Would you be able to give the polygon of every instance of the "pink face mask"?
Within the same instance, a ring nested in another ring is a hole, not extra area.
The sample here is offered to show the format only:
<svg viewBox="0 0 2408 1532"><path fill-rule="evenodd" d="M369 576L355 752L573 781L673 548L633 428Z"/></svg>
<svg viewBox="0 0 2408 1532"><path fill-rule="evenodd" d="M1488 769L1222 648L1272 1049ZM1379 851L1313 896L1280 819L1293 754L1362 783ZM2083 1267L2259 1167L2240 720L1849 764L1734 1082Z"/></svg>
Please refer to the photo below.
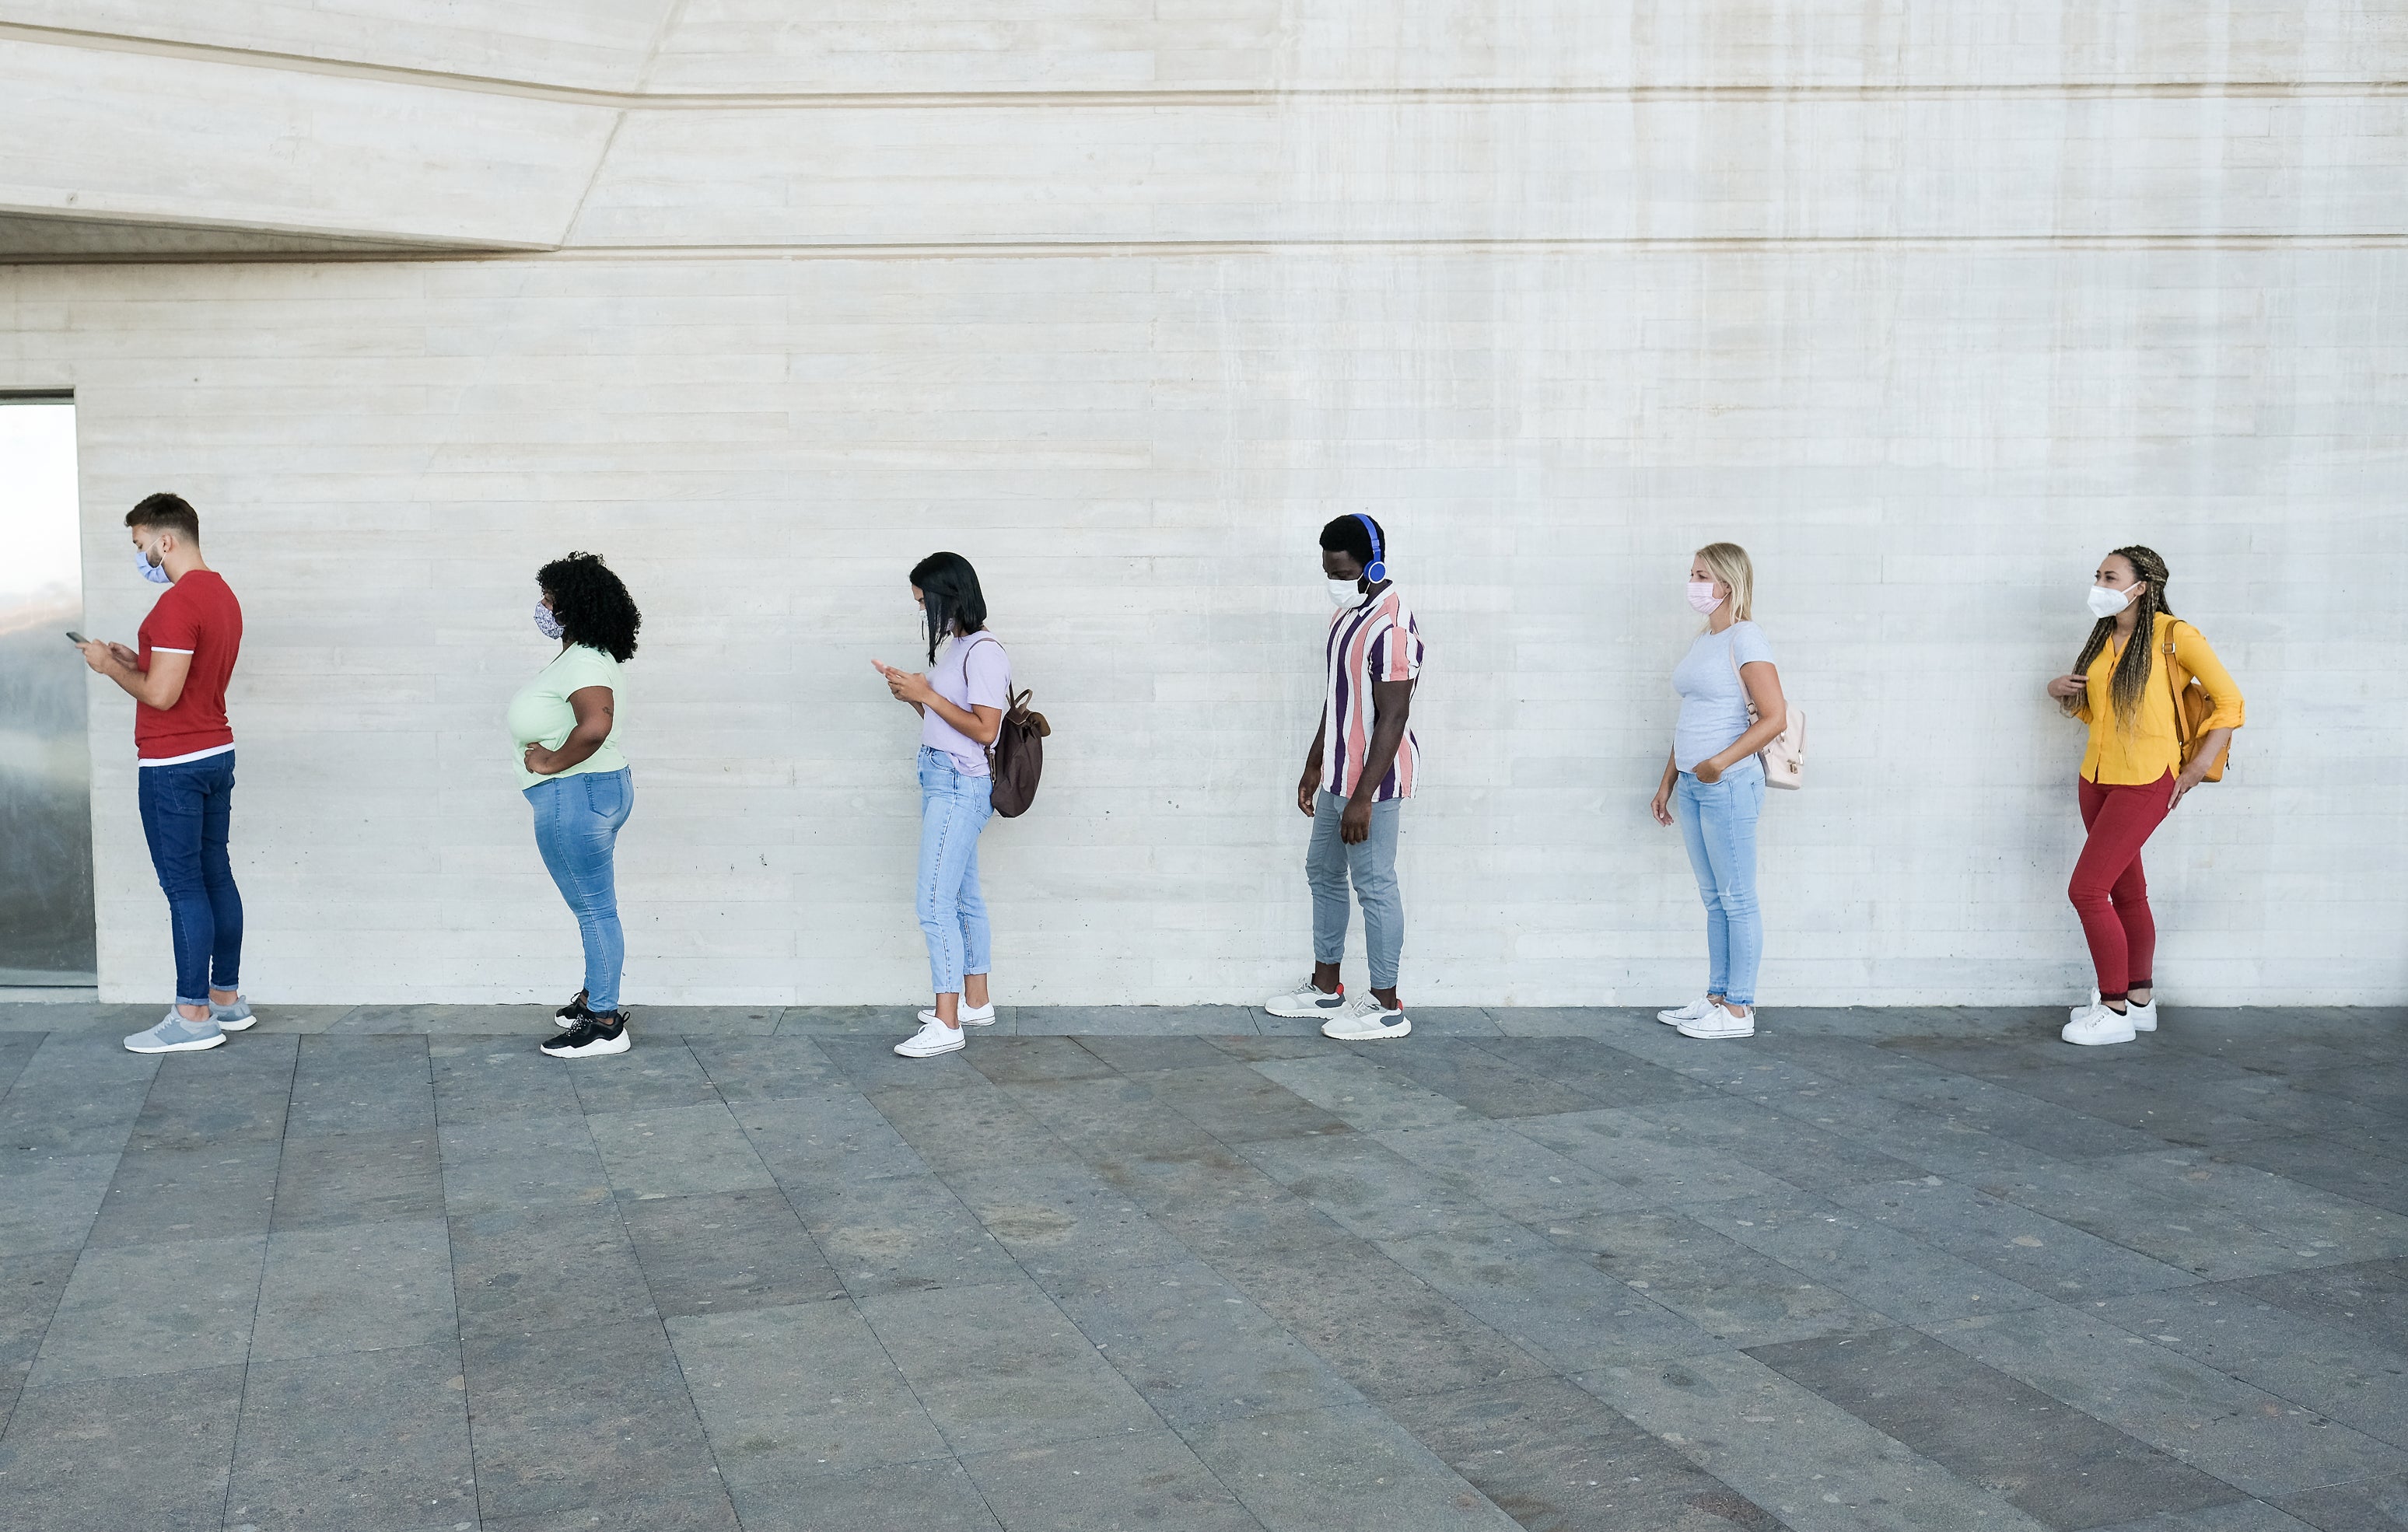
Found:
<svg viewBox="0 0 2408 1532"><path fill-rule="evenodd" d="M1687 584L1687 603L1700 614L1710 615L1722 605L1723 599L1715 594L1713 581L1692 581Z"/></svg>

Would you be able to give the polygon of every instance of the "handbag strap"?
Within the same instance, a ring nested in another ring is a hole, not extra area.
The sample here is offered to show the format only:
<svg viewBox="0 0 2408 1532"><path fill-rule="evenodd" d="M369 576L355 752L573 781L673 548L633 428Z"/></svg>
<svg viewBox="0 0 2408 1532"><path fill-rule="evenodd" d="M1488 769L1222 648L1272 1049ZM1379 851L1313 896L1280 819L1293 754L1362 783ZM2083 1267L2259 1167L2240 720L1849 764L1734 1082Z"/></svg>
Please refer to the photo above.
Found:
<svg viewBox="0 0 2408 1532"><path fill-rule="evenodd" d="M1732 637L1727 651L1735 678L1740 686L1742 699L1751 726L1761 720L1752 695L1747 688L1742 669L1736 654L1736 622L1729 631Z"/></svg>

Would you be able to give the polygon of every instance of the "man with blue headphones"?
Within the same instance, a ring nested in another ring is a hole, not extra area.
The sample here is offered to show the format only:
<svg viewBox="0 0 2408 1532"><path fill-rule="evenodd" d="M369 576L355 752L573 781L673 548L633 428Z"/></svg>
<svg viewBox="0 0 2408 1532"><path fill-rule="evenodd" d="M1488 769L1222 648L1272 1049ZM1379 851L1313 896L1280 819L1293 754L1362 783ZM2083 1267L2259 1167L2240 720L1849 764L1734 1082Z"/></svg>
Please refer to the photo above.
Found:
<svg viewBox="0 0 2408 1532"><path fill-rule="evenodd" d="M1305 866L1313 903L1314 969L1308 981L1266 1002L1270 1015L1321 1019L1324 1035L1347 1041L1403 1038L1412 1030L1397 991L1404 918L1395 863L1400 811L1418 781L1420 756L1408 714L1425 652L1413 614L1386 573L1384 530L1368 514L1334 518L1320 533L1323 573L1336 609L1325 639L1325 694L1320 724L1297 790L1297 806L1313 822ZM1350 914L1349 885L1363 912L1370 977L1368 995L1348 997L1340 978Z"/></svg>

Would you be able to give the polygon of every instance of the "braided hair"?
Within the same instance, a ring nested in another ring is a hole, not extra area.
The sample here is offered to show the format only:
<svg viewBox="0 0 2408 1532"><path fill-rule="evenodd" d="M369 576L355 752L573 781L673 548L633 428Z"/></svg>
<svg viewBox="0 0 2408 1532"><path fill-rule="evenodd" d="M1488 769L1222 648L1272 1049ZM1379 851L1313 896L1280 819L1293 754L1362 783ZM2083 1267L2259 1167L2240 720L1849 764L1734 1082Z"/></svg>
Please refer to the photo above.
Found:
<svg viewBox="0 0 2408 1532"><path fill-rule="evenodd" d="M2111 679L2110 696L2118 729L2130 729L2139 713L2141 700L2151 680L2156 645L2154 622L2157 614L2174 615L2164 594L2169 573L2164 560L2150 548L2136 545L2114 549L2112 554L2125 558L2146 589L2133 603L2137 612L2133 637L2120 657ZM2118 620L2112 616L2097 621L2073 666L2074 675L2086 675L2091 664L2112 640Z"/></svg>

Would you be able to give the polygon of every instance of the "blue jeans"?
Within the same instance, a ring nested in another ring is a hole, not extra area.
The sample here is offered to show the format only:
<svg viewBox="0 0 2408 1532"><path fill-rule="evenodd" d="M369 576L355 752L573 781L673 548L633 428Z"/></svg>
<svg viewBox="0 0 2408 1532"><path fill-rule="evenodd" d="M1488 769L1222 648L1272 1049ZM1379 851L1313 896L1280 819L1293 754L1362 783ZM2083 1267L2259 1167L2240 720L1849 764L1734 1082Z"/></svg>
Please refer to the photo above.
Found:
<svg viewBox="0 0 2408 1532"><path fill-rule="evenodd" d="M1753 1005L1762 946L1762 924L1756 892L1756 826L1767 786L1760 772L1727 776L1713 784L1699 783L1689 772L1678 774L1672 803L1706 909L1711 975L1708 992L1737 1005Z"/></svg>
<svg viewBox="0 0 2408 1532"><path fill-rule="evenodd" d="M616 836L632 809L632 781L628 768L611 772L584 773L550 778L523 790L533 809L536 839L546 866L578 921L583 946L585 1005L597 1013L617 1009L624 952L624 934L615 900L614 852Z"/></svg>
<svg viewBox="0 0 2408 1532"><path fill-rule="evenodd" d="M1342 959L1349 921L1349 881L1363 910L1371 989L1393 990L1398 984L1404 923L1400 889L1394 870L1402 798L1374 803L1369 838L1356 845L1345 845L1340 835L1347 799L1324 788L1318 793L1306 861L1307 881L1312 895L1314 955L1317 963L1337 964Z"/></svg>
<svg viewBox="0 0 2408 1532"><path fill-rule="evenodd" d="M923 793L923 819L917 878L916 909L927 947L935 994L960 994L966 974L990 972L992 934L978 879L976 841L993 813L991 777L964 775L944 752L924 745L918 755L919 782Z"/></svg>
<svg viewBox="0 0 2408 1532"><path fill-rule="evenodd" d="M178 1004L206 1007L209 989L238 990L244 913L229 859L230 805L236 753L228 752L186 764L141 768L137 771L139 810L151 859L171 912Z"/></svg>

